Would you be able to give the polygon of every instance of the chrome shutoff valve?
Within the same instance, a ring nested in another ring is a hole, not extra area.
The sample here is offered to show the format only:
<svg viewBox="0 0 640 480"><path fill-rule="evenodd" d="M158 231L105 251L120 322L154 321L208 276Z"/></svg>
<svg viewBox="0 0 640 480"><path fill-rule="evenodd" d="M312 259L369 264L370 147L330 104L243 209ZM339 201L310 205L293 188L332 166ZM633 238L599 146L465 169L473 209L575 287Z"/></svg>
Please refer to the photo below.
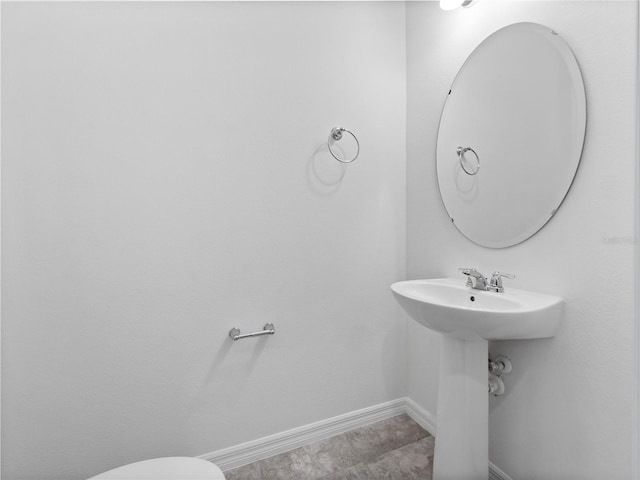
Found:
<svg viewBox="0 0 640 480"><path fill-rule="evenodd" d="M504 356L498 356L493 360L489 357L488 364L488 387L489 393L495 396L500 396L504 394L505 390L504 380L500 376L510 373L512 370L512 365L510 359Z"/></svg>

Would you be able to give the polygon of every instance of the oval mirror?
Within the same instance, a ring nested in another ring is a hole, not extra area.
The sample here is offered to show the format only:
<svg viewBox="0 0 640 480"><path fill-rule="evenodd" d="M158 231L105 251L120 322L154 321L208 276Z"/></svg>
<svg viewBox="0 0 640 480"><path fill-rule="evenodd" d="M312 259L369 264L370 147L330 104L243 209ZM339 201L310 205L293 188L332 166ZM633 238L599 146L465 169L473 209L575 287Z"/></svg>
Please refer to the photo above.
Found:
<svg viewBox="0 0 640 480"><path fill-rule="evenodd" d="M586 125L586 104L583 80L576 60L567 44L552 30L539 24L519 23L498 30L483 41L469 56L453 82L442 113L437 142L437 178L444 205L453 223L467 238L480 245L493 248L502 248L520 243L539 231L556 212L571 186L581 157Z"/></svg>

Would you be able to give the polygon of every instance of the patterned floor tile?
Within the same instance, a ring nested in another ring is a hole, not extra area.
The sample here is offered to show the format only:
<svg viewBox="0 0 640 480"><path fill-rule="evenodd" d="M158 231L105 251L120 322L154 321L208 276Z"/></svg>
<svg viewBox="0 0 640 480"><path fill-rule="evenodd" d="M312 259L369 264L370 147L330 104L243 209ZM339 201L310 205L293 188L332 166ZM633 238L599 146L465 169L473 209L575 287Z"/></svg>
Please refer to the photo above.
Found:
<svg viewBox="0 0 640 480"><path fill-rule="evenodd" d="M259 461L263 480L316 480L329 473L321 467L323 466L317 463L305 449L303 447Z"/></svg>
<svg viewBox="0 0 640 480"><path fill-rule="evenodd" d="M347 437L355 449L366 459L374 459L385 453L421 439L429 435L429 434L407 415L403 414L346 433Z"/></svg>
<svg viewBox="0 0 640 480"><path fill-rule="evenodd" d="M369 470L364 463L362 463L339 471L322 478L321 480L371 480L374 478L372 474Z"/></svg>
<svg viewBox="0 0 640 480"><path fill-rule="evenodd" d="M228 480L432 480L432 472L434 445L434 438L407 415L403 414L303 447L250 464L224 473Z"/></svg>
<svg viewBox="0 0 640 480"><path fill-rule="evenodd" d="M236 469L224 472L226 480L262 480L262 476L260 466L260 462L255 462Z"/></svg>
<svg viewBox="0 0 640 480"><path fill-rule="evenodd" d="M323 471L325 475L351 467L362 462L363 458L348 440L346 434L341 434L325 440L303 447L304 451L309 454Z"/></svg>

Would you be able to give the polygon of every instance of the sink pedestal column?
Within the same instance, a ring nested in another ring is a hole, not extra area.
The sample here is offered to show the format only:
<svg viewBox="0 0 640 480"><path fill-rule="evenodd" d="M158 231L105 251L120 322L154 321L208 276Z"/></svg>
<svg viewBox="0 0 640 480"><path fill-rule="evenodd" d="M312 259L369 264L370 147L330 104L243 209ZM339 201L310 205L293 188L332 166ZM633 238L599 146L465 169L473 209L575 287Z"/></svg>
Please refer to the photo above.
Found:
<svg viewBox="0 0 640 480"><path fill-rule="evenodd" d="M434 460L434 480L487 480L488 476L488 341L481 338L470 340L464 340L442 335L440 362L436 433Z"/></svg>

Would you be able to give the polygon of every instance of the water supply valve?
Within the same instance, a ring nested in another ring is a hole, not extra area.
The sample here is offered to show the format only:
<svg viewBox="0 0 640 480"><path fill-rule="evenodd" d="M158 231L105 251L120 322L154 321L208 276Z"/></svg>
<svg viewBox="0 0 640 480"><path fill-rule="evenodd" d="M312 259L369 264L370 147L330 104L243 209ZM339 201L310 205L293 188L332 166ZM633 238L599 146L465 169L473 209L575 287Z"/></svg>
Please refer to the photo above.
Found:
<svg viewBox="0 0 640 480"><path fill-rule="evenodd" d="M512 370L512 364L509 358L505 356L498 356L493 361L490 357L488 360L488 371L489 375L488 384L488 390L491 395L498 396L504 394L505 386L501 376L510 373Z"/></svg>

